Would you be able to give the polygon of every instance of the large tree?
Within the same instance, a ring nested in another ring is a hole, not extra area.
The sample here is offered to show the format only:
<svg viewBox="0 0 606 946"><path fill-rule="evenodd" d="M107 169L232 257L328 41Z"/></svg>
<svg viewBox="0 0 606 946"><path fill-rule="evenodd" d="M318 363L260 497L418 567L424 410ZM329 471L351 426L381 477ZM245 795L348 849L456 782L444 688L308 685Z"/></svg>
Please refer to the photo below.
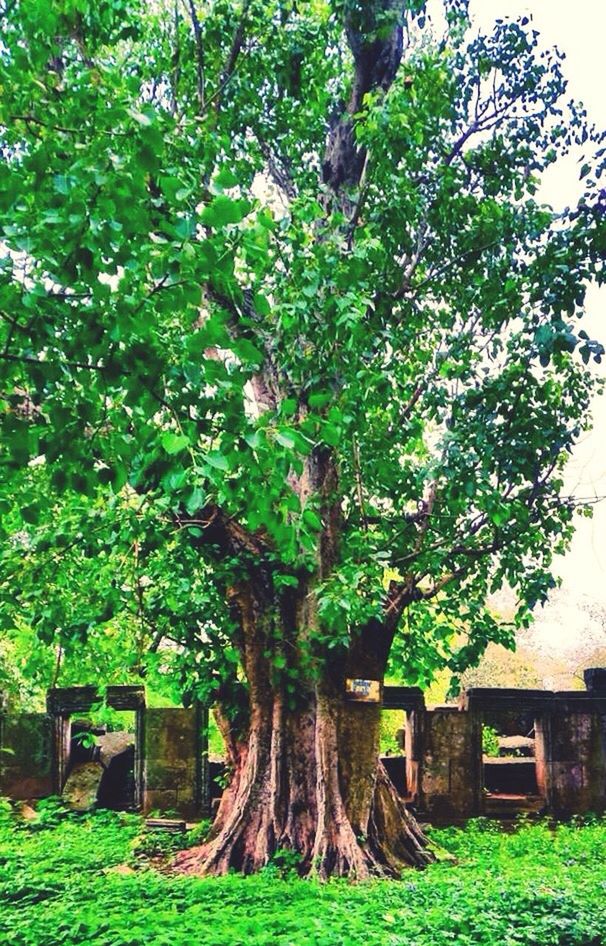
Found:
<svg viewBox="0 0 606 946"><path fill-rule="evenodd" d="M2 174L0 180L2 275L0 290L3 450L2 483L13 531L22 525L35 548L40 484L49 483L54 518L73 493L109 503L112 496L136 496L147 529L137 548L148 557L165 543L175 557L180 634L217 700L232 772L208 845L187 857L187 866L206 872L259 869L281 847L298 852L302 872L365 876L431 860L427 843L378 764L380 705L346 700L347 679L383 680L393 642L412 680L447 662L455 672L474 662L490 640L509 640L485 607L487 594L507 582L519 595L521 624L552 584L550 559L571 537L573 502L561 494L563 459L587 423L592 381L583 364L604 350L577 327L589 278L598 277L605 243L598 135L566 93L557 51L542 51L529 23L500 21L486 38L471 31L464 0L445 0L444 27L434 36L420 0L175 0L149 5L130 0L4 0L0 57ZM541 173L577 143L585 144L584 194L575 207L556 213L536 199ZM42 635L56 626L59 604L28 598ZM108 611L92 608L91 623L109 620L118 592L107 582ZM183 632L188 568L194 577L190 627ZM100 552L85 530L81 542L92 558ZM162 619L170 622L169 590Z"/></svg>

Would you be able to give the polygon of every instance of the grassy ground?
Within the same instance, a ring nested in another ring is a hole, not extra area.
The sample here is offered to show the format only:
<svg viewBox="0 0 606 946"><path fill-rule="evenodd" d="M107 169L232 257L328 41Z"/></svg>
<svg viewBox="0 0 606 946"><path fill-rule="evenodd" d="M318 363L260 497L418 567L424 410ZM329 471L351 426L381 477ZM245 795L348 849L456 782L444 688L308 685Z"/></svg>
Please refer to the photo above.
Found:
<svg viewBox="0 0 606 946"><path fill-rule="evenodd" d="M336 882L322 886L294 878L278 865L253 878L232 876L218 880L169 877L150 868L149 859L155 852L155 839L137 843L142 824L136 816L103 813L89 817L63 817L50 805L37 821L17 827L8 812L0 807L0 944L6 946L234 946L418 946L606 946L606 820L580 825L559 826L554 832L545 824L521 826L515 833L502 833L487 822L473 822L464 830L435 831L432 836L459 859L458 866L437 865L421 873L411 871L401 882L376 882L359 885ZM164 845L175 843L164 835Z"/></svg>

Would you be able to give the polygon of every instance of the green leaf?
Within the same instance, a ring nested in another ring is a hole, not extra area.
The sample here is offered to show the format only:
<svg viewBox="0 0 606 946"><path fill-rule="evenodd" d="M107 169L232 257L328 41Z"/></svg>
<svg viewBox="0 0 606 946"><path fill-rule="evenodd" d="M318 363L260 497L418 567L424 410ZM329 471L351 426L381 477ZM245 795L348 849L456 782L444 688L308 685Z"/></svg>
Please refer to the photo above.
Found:
<svg viewBox="0 0 606 946"><path fill-rule="evenodd" d="M277 442L287 449L290 450L294 449L295 445L295 440L292 433L284 431L276 431L275 438Z"/></svg>
<svg viewBox="0 0 606 946"><path fill-rule="evenodd" d="M302 517L305 524L315 531L320 531L322 528L322 521L316 512L309 508L305 508L302 513Z"/></svg>
<svg viewBox="0 0 606 946"><path fill-rule="evenodd" d="M234 352L244 364L251 364L257 366L263 363L264 355L249 339L240 339L231 345Z"/></svg>
<svg viewBox="0 0 606 946"><path fill-rule="evenodd" d="M206 497L204 491L199 487L197 486L193 488L185 499L185 507L189 515L193 515L201 510L204 506Z"/></svg>
<svg viewBox="0 0 606 946"><path fill-rule="evenodd" d="M138 110L134 108L129 108L128 113L133 120L138 124L144 127L150 127L153 122L154 114L152 110L148 109L145 111Z"/></svg>
<svg viewBox="0 0 606 946"><path fill-rule="evenodd" d="M260 446L264 443L264 436L261 431L256 430L251 433L246 434L244 438L246 442L253 450L258 450Z"/></svg>
<svg viewBox="0 0 606 946"><path fill-rule="evenodd" d="M230 663L234 664L238 664L240 659L239 654L236 648L232 647L226 647L223 651L224 656Z"/></svg>
<svg viewBox="0 0 606 946"><path fill-rule="evenodd" d="M308 400L309 405L313 410L321 409L327 405L333 398L333 394L329 391L318 391L309 395Z"/></svg>
<svg viewBox="0 0 606 946"><path fill-rule="evenodd" d="M238 182L238 179L234 172L228 167L224 165L213 179L216 186L223 188L231 188L237 186Z"/></svg>
<svg viewBox="0 0 606 946"><path fill-rule="evenodd" d="M219 229L228 225L239 223L247 213L248 208L245 201L235 199L223 194L219 194L211 202L203 211L201 215L202 222L212 227Z"/></svg>
<svg viewBox="0 0 606 946"><path fill-rule="evenodd" d="M280 413L285 417L291 417L295 414L297 407L297 400L294 398L287 398L280 403Z"/></svg>
<svg viewBox="0 0 606 946"><path fill-rule="evenodd" d="M164 450L170 455L175 455L189 446L189 440L187 436L181 434L177 434L171 431L166 431L161 438L161 443Z"/></svg>
<svg viewBox="0 0 606 946"><path fill-rule="evenodd" d="M218 470L226 472L229 468L228 460L220 451L212 451L204 455L205 462L210 466Z"/></svg>

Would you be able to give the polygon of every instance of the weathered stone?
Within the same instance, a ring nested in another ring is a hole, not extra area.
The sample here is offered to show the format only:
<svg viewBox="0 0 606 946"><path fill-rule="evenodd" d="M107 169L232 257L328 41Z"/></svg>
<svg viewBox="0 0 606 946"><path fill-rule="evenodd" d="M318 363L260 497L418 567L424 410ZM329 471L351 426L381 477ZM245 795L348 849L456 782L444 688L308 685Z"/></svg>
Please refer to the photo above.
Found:
<svg viewBox="0 0 606 946"><path fill-rule="evenodd" d="M113 758L131 748L134 750L135 740L134 734L124 731L111 732L106 733L96 738L97 758L105 768L108 766Z"/></svg>
<svg viewBox="0 0 606 946"><path fill-rule="evenodd" d="M488 688L474 687L464 692L461 697L461 708L480 717L483 723L494 728L504 736L528 736L532 733L537 716L544 712L549 712L554 704L555 694L551 691L515 688Z"/></svg>
<svg viewBox="0 0 606 946"><path fill-rule="evenodd" d="M143 685L117 685L106 687L106 704L111 707L117 710L139 710L145 708L145 689Z"/></svg>
<svg viewBox="0 0 606 946"><path fill-rule="evenodd" d="M134 868L127 864L120 864L104 869L103 872L105 874L113 874L125 876L129 876L135 874L136 872Z"/></svg>
<svg viewBox="0 0 606 946"><path fill-rule="evenodd" d="M475 688L463 695L460 707L445 707L427 712L419 688L384 687L384 708L406 712L405 747L406 779L402 778L403 757L390 759L398 785L420 812L438 822L456 821L482 812L503 814L498 806L504 804L510 817L524 792L533 811L548 806L555 814L606 810L606 668L593 668L586 673L587 691L556 692L535 690ZM214 771L209 772L206 738L207 713L198 709L146 709L142 686L108 688L108 702L122 709L135 709L136 735L125 733L101 734L95 747L78 756L89 768L90 785L75 785L77 752L73 737L80 723L72 714L86 712L100 699L97 687L60 688L49 692L48 703L53 715L0 713L0 792L16 799L35 798L61 790L71 766L72 771L66 791L74 794L76 807L101 804L101 772L105 766L105 803L113 807L136 807L144 800L144 811L156 810L190 818L209 813L209 789ZM523 758L488 760L482 773L481 725L491 723L501 735L500 752L529 753ZM484 796L482 787L492 788L495 795ZM533 763L535 767L537 796L533 791ZM213 795L220 793L218 777ZM144 797L143 760L146 778ZM528 738L534 728L535 739Z"/></svg>
<svg viewBox="0 0 606 946"><path fill-rule="evenodd" d="M395 710L399 709L408 712L412 712L416 710L424 709L425 705L423 691L418 687L414 687L394 686L388 685L383 687L383 709L388 709Z"/></svg>
<svg viewBox="0 0 606 946"><path fill-rule="evenodd" d="M406 763L406 781L407 795L415 805L419 805L420 783L420 768L423 751L423 722L426 716L424 707L411 712L407 712L406 717L404 737L404 752Z"/></svg>
<svg viewBox="0 0 606 946"><path fill-rule="evenodd" d="M145 784L144 811L173 812L185 818L190 818L208 812L208 762L205 741L206 721L197 709L146 709L145 730Z"/></svg>
<svg viewBox="0 0 606 946"><path fill-rule="evenodd" d="M99 762L87 762L76 764L69 775L62 793L62 797L67 805L75 811L84 812L91 810L96 805L99 786L104 773L104 767Z"/></svg>
<svg viewBox="0 0 606 946"><path fill-rule="evenodd" d="M588 668L583 671L585 685L588 692L595 694L606 695L606 668Z"/></svg>
<svg viewBox="0 0 606 946"><path fill-rule="evenodd" d="M512 736L501 736L498 738L499 750L499 756L504 757L516 756L529 758L534 756L535 746L535 742L534 738L518 735Z"/></svg>
<svg viewBox="0 0 606 946"><path fill-rule="evenodd" d="M50 689L47 694L47 709L50 714L70 714L84 712L88 712L95 704L100 703L102 699L96 686L73 686L75 687L55 688Z"/></svg>
<svg viewBox="0 0 606 946"><path fill-rule="evenodd" d="M590 712L591 706L585 703L584 711L571 712L571 707L551 715L544 733L544 749L541 755L541 772L540 779L551 810L559 815L588 812L603 812L606 808L606 717L599 711Z"/></svg>
<svg viewBox="0 0 606 946"><path fill-rule="evenodd" d="M435 822L464 819L479 814L480 806L481 759L481 726L475 714L463 712L455 707L444 707L426 712L423 724L423 751L420 767L420 804L430 819Z"/></svg>
<svg viewBox="0 0 606 946"><path fill-rule="evenodd" d="M19 816L25 821L30 822L37 821L38 815L34 808L30 805L24 802L20 807L18 811Z"/></svg>
<svg viewBox="0 0 606 946"><path fill-rule="evenodd" d="M174 834L185 833L187 828L186 822L181 819L155 818L147 818L145 821L145 827L150 830L157 831L161 831Z"/></svg>

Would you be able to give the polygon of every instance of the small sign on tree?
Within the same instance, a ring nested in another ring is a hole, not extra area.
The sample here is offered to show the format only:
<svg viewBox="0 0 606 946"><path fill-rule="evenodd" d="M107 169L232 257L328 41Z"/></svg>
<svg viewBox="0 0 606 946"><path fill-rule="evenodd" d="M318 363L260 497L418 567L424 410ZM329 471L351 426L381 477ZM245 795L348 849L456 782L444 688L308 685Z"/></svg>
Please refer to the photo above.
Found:
<svg viewBox="0 0 606 946"><path fill-rule="evenodd" d="M369 680L357 678L353 679L346 679L346 696L348 700L372 703L380 703L380 681L374 680Z"/></svg>

